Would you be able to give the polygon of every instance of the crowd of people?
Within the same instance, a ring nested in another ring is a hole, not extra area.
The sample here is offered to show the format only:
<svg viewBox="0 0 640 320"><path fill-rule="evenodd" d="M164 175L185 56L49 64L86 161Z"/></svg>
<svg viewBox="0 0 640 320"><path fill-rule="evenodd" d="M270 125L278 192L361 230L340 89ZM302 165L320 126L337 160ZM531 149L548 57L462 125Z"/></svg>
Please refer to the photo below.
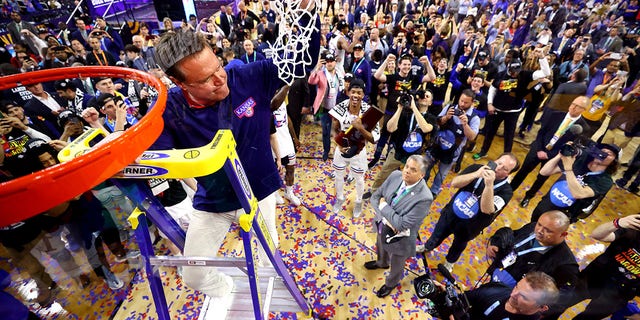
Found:
<svg viewBox="0 0 640 320"><path fill-rule="evenodd" d="M581 272L571 249L564 241L569 225L591 214L612 187L622 152L634 154L624 175L614 183L635 193L640 185L640 151L628 148L631 139L640 135L640 23L638 0L545 1L467 0L434 1L356 0L310 4L293 27L266 1L223 5L212 17L184 19L179 27L166 17L159 36L144 22L131 37L125 37L101 17L77 16L71 26L61 25L54 30L38 29L13 10L8 28L16 55L0 52L0 72L5 75L72 66L122 66L154 74L169 88L163 132L150 149L192 148L208 144L218 129L232 129L239 155L270 234L277 246L276 203L285 203L278 191L284 187L284 196L294 207L303 204L303 195L294 191L296 159L303 116L311 113L322 125L322 161L331 161L335 191L331 208L336 215L344 209L345 185L355 180L354 219L366 213L375 215L378 258L363 265L368 270L392 268L377 296L384 299L401 281L404 261L419 251L432 252L451 234L455 236L444 265L450 272L470 241L492 224L531 172L537 172L536 180L519 203L524 209L551 175L561 174L531 212L530 223L510 233L510 245L499 235L486 250L502 265L491 271L491 282L468 296L487 309L497 300L503 307L484 313L490 320L523 314L522 319L556 318L573 303L608 292L606 303L593 301L578 318L591 319L610 315L636 296L640 278L638 252L639 216L626 216L595 228L593 237L613 245ZM138 123L158 94L153 88L134 80L103 77L79 78L25 85L3 91L0 103L0 181L7 181L56 164L56 153L91 126L115 135ZM121 234L127 234L121 218L132 205L107 182L73 200L26 221L0 228L0 240L14 260L23 261L39 287L38 303L48 305L56 285L38 261L38 254L54 256L66 272L88 286L90 278L68 262L71 251L85 250L95 271L114 290L123 284L111 271L102 247L105 242L119 260L140 254L122 247ZM244 212L223 170L194 180L169 181L159 196L174 218L188 232L183 255L215 257L231 224ZM272 58L280 53L271 46L285 31L291 34L315 27L306 55L313 58L304 65L306 76L285 85ZM234 285L231 277L205 267L185 267L181 274L186 284L225 304ZM432 234L423 246L415 247L418 231L451 170L455 192L442 211ZM526 157L520 160L512 151L515 140L530 144ZM383 162L369 192L365 190L365 173ZM478 163L460 168L466 152ZM44 239L54 239L54 247L41 248ZM502 124L503 143L493 144ZM364 200L371 203L373 213L365 212ZM485 136L481 146L474 145L479 134ZM490 162L490 150L502 154ZM93 215L91 228L80 228ZM603 282L602 271L611 277ZM262 251L261 263L268 263Z"/></svg>

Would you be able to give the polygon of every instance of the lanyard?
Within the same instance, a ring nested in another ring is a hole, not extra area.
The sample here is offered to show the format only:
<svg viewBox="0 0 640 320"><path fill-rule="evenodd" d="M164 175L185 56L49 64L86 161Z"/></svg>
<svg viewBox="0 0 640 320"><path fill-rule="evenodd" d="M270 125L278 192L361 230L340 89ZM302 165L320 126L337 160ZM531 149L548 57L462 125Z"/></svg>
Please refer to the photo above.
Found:
<svg viewBox="0 0 640 320"><path fill-rule="evenodd" d="M332 89L337 87L339 83L339 80L337 74L333 74L333 75L327 70L325 68L325 75L328 81L329 87L332 88Z"/></svg>
<svg viewBox="0 0 640 320"><path fill-rule="evenodd" d="M355 76L357 70L358 70L359 67L365 59L363 57L359 62L352 67L352 72Z"/></svg>
<svg viewBox="0 0 640 320"><path fill-rule="evenodd" d="M409 131L410 133L413 132L415 116L416 115L412 113L410 122L409 127ZM417 125L417 120L416 123Z"/></svg>
<svg viewBox="0 0 640 320"><path fill-rule="evenodd" d="M256 61L256 53L254 50L253 55L253 61L250 61L249 58L248 54L245 54L247 61L247 63L254 62Z"/></svg>
<svg viewBox="0 0 640 320"><path fill-rule="evenodd" d="M478 188L483 179L482 178L478 178L475 183L474 188L472 192L473 193L475 194L476 189ZM495 190L503 185L508 182L507 179L504 179L504 180L498 183L499 184L494 184L494 185L493 189Z"/></svg>
<svg viewBox="0 0 640 320"><path fill-rule="evenodd" d="M530 252L540 252L545 251L550 248L545 246L541 246L539 247L533 247L529 249L521 251L518 252L517 255L520 256L524 255ZM533 233L532 235L531 235L515 245L514 248L518 248L522 246L530 241L536 237Z"/></svg>
<svg viewBox="0 0 640 320"><path fill-rule="evenodd" d="M100 65L100 66L104 66L108 65L108 61L103 50L102 53L101 51L102 57L104 60L104 65L103 63L99 58L95 51L92 51L93 54L97 61Z"/></svg>

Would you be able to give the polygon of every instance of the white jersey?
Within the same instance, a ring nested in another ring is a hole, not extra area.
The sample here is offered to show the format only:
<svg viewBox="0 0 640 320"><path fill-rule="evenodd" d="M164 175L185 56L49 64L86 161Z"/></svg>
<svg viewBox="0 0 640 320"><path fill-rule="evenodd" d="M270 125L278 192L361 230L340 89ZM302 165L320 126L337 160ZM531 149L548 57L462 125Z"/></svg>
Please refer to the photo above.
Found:
<svg viewBox="0 0 640 320"><path fill-rule="evenodd" d="M276 138L278 142L278 145L280 156L283 157L295 155L295 149L292 138L289 131L287 114L286 103L282 103L282 104L277 110L273 111L274 119L276 130Z"/></svg>
<svg viewBox="0 0 640 320"><path fill-rule="evenodd" d="M344 48L339 50L338 45L340 39L345 37L340 31L336 31L334 37L329 41L328 46L331 51L332 51L336 58L336 69L342 72L344 72L344 64L346 57L346 52Z"/></svg>
<svg viewBox="0 0 640 320"><path fill-rule="evenodd" d="M329 115L340 122L340 131L346 131L351 127L351 123L357 118L362 116L370 107L366 102L362 101L359 115L354 115L349 112L349 105L350 101L351 100L347 99L338 104L333 108L329 111ZM378 141L380 133L379 129L379 125L380 124L376 123L376 127L371 131L374 141Z"/></svg>

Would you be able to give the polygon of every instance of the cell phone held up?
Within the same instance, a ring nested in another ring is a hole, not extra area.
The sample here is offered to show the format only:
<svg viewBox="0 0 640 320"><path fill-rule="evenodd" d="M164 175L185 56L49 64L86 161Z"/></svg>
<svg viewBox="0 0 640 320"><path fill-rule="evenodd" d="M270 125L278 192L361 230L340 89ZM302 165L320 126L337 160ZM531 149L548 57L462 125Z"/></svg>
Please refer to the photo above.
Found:
<svg viewBox="0 0 640 320"><path fill-rule="evenodd" d="M497 167L497 163L493 161L490 160L487 164L487 166L491 169L489 170L495 171Z"/></svg>

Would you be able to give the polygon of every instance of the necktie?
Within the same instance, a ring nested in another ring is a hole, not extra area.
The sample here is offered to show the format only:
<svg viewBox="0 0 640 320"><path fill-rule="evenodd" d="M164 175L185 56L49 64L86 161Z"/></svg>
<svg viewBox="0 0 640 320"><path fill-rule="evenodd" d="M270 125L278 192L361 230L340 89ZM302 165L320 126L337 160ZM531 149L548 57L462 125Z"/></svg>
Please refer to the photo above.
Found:
<svg viewBox="0 0 640 320"><path fill-rule="evenodd" d="M562 50L564 46L566 43L566 38L563 37L561 42L558 48L558 53L562 53Z"/></svg>
<svg viewBox="0 0 640 320"><path fill-rule="evenodd" d="M566 131L572 122L571 118L566 117L565 118L561 125L560 125L552 138L546 146L546 150L551 150L556 143L559 139Z"/></svg>
<svg viewBox="0 0 640 320"><path fill-rule="evenodd" d="M392 205L394 205L402 199L407 192L408 191L406 186L403 182L402 185L396 193L392 200Z"/></svg>
<svg viewBox="0 0 640 320"><path fill-rule="evenodd" d="M606 42L605 41L604 48L602 49L606 49L608 50L610 45L612 41L612 38L610 37L609 36Z"/></svg>
<svg viewBox="0 0 640 320"><path fill-rule="evenodd" d="M84 81L84 86L87 93L91 95L95 95L95 92L92 85L90 78L86 78Z"/></svg>

